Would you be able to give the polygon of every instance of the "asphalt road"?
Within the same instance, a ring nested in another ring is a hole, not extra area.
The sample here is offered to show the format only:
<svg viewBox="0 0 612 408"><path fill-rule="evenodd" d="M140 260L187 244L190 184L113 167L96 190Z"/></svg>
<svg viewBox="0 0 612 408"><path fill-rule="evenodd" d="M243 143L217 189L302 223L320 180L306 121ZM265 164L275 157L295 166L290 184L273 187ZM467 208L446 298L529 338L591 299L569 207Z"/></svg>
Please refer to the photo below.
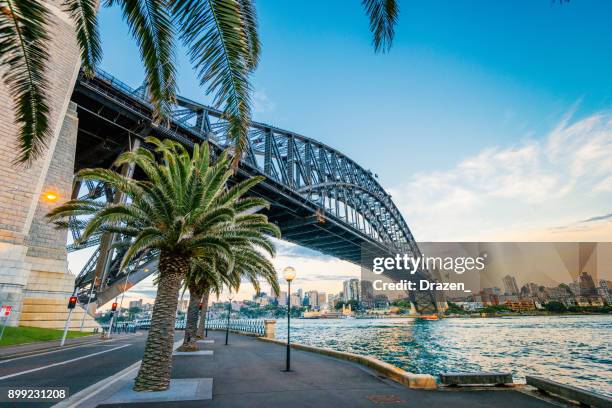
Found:
<svg viewBox="0 0 612 408"><path fill-rule="evenodd" d="M0 407L50 407L60 400L39 402L29 401L19 402L7 399L7 393L9 389L31 389L67 387L70 396L87 387L111 376L138 361L142 358L147 332L139 332L128 336L110 340L100 344L78 346L59 351L45 352L29 356L0 361Z"/></svg>

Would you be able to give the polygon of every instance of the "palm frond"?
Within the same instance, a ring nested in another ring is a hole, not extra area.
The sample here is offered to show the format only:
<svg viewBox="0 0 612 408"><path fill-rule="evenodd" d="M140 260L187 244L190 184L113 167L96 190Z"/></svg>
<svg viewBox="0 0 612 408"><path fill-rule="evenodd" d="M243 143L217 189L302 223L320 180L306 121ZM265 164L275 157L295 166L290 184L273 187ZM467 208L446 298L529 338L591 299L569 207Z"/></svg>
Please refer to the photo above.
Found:
<svg viewBox="0 0 612 408"><path fill-rule="evenodd" d="M239 4L241 8L241 12L243 17L244 23L245 34L249 41L250 58L248 62L248 68L253 72L257 67L259 61L261 46L258 33L258 28L256 10L254 3L254 0L239 0Z"/></svg>
<svg viewBox="0 0 612 408"><path fill-rule="evenodd" d="M387 52L391 47L394 36L395 24L396 26L399 11L397 1L395 0L362 0L362 4L370 20L370 30L373 35L373 43L376 52Z"/></svg>
<svg viewBox="0 0 612 408"><path fill-rule="evenodd" d="M96 0L65 0L64 5L75 24L76 35L81 51L81 55L82 67L86 75L91 76L95 75L95 69L102 57L102 51L99 34L98 27L96 7Z"/></svg>
<svg viewBox="0 0 612 408"><path fill-rule="evenodd" d="M181 38L188 49L188 53L202 85L207 87L207 94L214 94L214 106L223 106L225 118L228 122L228 133L234 141L234 157L232 161L232 169L237 169L242 154L246 146L251 113L251 86L249 80L249 72L253 64L252 35L246 35L256 29L254 24L247 26L249 20L254 17L253 11L245 20L245 13L249 12L243 8L238 0L175 0L173 14L181 32Z"/></svg>
<svg viewBox="0 0 612 408"><path fill-rule="evenodd" d="M49 39L46 29L46 22L48 18L48 13L43 3L36 0L1 0L0 5L0 66L4 67L3 79L13 99L16 108L15 121L21 127L18 139L19 152L15 162L29 164L35 159L40 157L46 146L47 141L50 136L48 118L49 108L47 102L47 89L45 75L45 67L48 60L47 43Z"/></svg>
<svg viewBox="0 0 612 408"><path fill-rule="evenodd" d="M138 44L145 69L147 86L150 94L150 99L155 108L155 119L159 120L165 117L170 113L171 105L175 100L176 94L176 75L173 25L169 10L167 0L122 0L117 1L120 5L131 32Z"/></svg>

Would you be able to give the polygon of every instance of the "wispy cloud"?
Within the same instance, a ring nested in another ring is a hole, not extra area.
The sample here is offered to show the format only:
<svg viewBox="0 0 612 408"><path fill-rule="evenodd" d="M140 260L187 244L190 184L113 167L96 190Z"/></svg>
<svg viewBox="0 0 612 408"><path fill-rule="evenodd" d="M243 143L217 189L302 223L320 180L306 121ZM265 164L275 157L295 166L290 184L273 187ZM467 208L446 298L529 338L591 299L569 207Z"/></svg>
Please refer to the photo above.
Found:
<svg viewBox="0 0 612 408"><path fill-rule="evenodd" d="M509 228L532 228L548 223L548 226L583 218L597 210L593 201L611 198L612 184L612 113L600 113L572 122L573 109L563 117L552 131L540 139L530 139L521 143L505 147L495 146L485 148L477 154L462 160L452 169L417 174L401 186L392 189L393 198L400 206L420 240L464 239L468 237L482 237L483 231L503 231Z"/></svg>
<svg viewBox="0 0 612 408"><path fill-rule="evenodd" d="M258 90L253 93L252 101L253 105L253 113L267 113L275 111L276 106L274 102L270 100L267 94L264 90Z"/></svg>

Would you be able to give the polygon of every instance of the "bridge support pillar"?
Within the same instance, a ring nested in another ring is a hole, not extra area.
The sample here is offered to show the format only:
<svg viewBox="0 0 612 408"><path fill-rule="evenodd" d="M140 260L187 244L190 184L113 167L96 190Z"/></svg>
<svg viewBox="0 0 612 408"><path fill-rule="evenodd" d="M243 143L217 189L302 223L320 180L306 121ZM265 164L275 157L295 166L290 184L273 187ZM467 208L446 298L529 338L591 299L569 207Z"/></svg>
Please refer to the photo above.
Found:
<svg viewBox="0 0 612 408"><path fill-rule="evenodd" d="M70 199L73 178L77 133L76 106L69 101L78 75L80 53L70 16L63 11L59 0L45 2L49 12L50 39L46 45L49 55L46 77L49 112L49 139L41 157L26 166L13 164L17 154L17 137L20 128L14 123L14 106L7 88L0 82L0 99L6 103L0 104L0 115L3 119L0 125L0 182L0 304L12 305L13 311L8 324L12 326L22 325L55 328L62 328L67 314L67 302L74 289L74 276L68 272L66 248L66 231L58 231L46 223L44 216L53 206ZM78 308L73 320L78 328L83 312ZM86 327L93 327L95 323L91 318L86 321Z"/></svg>

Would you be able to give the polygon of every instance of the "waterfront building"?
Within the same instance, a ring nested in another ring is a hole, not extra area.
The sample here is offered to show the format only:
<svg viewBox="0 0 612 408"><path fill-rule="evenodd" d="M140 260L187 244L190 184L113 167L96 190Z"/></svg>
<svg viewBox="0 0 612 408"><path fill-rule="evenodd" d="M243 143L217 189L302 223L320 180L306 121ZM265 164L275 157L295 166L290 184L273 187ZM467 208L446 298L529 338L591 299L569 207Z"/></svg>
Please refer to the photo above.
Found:
<svg viewBox="0 0 612 408"><path fill-rule="evenodd" d="M374 307L374 294L373 285L371 281L363 280L360 283L360 299L361 303L364 308L369 309Z"/></svg>
<svg viewBox="0 0 612 408"><path fill-rule="evenodd" d="M519 295L519 291L518 286L516 280L513 276L507 275L503 278L503 282L505 290L505 294L510 295Z"/></svg>
<svg viewBox="0 0 612 408"><path fill-rule="evenodd" d="M131 301L129 303L129 309L136 308L142 309L143 304L143 300L141 299L133 301Z"/></svg>
<svg viewBox="0 0 612 408"><path fill-rule="evenodd" d="M297 294L292 294L290 297L290 301L291 307L301 307L302 305L301 299L299 295Z"/></svg>
<svg viewBox="0 0 612 408"><path fill-rule="evenodd" d="M518 311L518 312L535 310L536 309L536 305L533 299L519 299L521 300L513 301L509 301L505 302L505 305L509 307L512 311Z"/></svg>
<svg viewBox="0 0 612 408"><path fill-rule="evenodd" d="M591 275L587 272L582 272L578 278L580 289L580 296L593 297L597 296L597 292L595 284L593 279Z"/></svg>
<svg viewBox="0 0 612 408"><path fill-rule="evenodd" d="M347 302L353 300L360 301L359 284L359 280L355 278L343 281L344 302L345 301Z"/></svg>
<svg viewBox="0 0 612 408"><path fill-rule="evenodd" d="M287 304L287 292L283 291L280 291L278 299L278 305L281 306L286 306Z"/></svg>
<svg viewBox="0 0 612 408"><path fill-rule="evenodd" d="M184 313L187 311L189 300L184 299L180 299L177 306L177 310Z"/></svg>
<svg viewBox="0 0 612 408"><path fill-rule="evenodd" d="M319 303L318 292L314 290L313 290L306 292L305 300L306 299L308 299L308 307L309 305L311 309L318 309L319 307Z"/></svg>
<svg viewBox="0 0 612 408"><path fill-rule="evenodd" d="M318 304L320 309L322 310L326 307L327 303L327 296L325 292L319 292L318 295Z"/></svg>

